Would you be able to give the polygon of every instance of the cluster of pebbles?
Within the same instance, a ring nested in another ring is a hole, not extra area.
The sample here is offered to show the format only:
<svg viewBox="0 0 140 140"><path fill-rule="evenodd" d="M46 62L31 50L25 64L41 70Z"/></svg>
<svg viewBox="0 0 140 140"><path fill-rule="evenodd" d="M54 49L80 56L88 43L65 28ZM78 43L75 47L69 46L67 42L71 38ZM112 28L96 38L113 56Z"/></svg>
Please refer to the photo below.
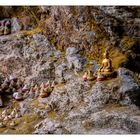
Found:
<svg viewBox="0 0 140 140"><path fill-rule="evenodd" d="M19 110L15 109L13 109L12 112L7 111L9 110L4 110L0 115L0 128L6 127L6 125L7 125L10 120L11 122L9 124L9 126L15 126L16 124L17 123L13 120L21 117L22 117L22 116Z"/></svg>

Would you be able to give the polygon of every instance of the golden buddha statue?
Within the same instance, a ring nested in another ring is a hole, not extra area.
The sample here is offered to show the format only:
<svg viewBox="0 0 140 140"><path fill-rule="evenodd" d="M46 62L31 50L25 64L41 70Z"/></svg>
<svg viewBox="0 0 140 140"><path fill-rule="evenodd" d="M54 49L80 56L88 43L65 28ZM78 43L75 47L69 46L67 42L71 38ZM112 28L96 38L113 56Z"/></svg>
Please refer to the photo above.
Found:
<svg viewBox="0 0 140 140"><path fill-rule="evenodd" d="M97 79L98 81L102 81L107 79L115 77L114 76L114 71L112 66L112 62L110 58L109 57L109 53L107 49L104 54L102 55L104 55L104 59L103 60L101 66L98 71L97 74Z"/></svg>
<svg viewBox="0 0 140 140"><path fill-rule="evenodd" d="M98 71L99 72L112 72L113 70L112 66L112 62L110 58L109 57L109 52L106 50L104 54L103 53L104 57L104 60L103 58L102 64Z"/></svg>

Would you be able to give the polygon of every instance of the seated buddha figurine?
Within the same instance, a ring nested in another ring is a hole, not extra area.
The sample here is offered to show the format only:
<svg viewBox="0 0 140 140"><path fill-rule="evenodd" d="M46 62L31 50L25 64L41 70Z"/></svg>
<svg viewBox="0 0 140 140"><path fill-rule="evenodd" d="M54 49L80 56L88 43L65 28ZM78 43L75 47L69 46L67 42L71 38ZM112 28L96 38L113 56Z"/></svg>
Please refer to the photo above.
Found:
<svg viewBox="0 0 140 140"><path fill-rule="evenodd" d="M101 66L98 71L99 72L112 72L113 70L112 66L112 62L110 58L109 57L109 52L107 51L105 51L104 55L103 53L104 57L104 58L102 62Z"/></svg>
<svg viewBox="0 0 140 140"><path fill-rule="evenodd" d="M105 80L109 78L112 78L114 75L113 67L112 66L112 62L110 58L109 57L109 53L107 49L104 54L104 58L102 62L101 66L98 71L97 74L97 80L100 81Z"/></svg>

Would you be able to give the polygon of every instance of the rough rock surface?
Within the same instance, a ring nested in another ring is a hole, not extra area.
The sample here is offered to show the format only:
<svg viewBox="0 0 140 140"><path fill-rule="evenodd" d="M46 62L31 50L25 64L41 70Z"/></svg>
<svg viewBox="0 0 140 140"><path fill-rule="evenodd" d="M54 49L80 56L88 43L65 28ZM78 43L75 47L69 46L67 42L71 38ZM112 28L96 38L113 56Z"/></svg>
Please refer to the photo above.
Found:
<svg viewBox="0 0 140 140"><path fill-rule="evenodd" d="M68 62L68 65L69 69L72 69L73 67L78 70L82 70L82 69L84 65L86 60L83 59L85 58L80 57L78 54L78 49L73 47L69 48L67 48L66 53L66 58Z"/></svg>
<svg viewBox="0 0 140 140"><path fill-rule="evenodd" d="M43 103L49 104L54 107L53 109L57 114L54 120L48 118L44 120L35 126L35 132L33 133L58 134L68 133L71 134L131 134L135 134L140 132L139 115L139 110L133 103L129 104L121 105L123 104L119 103L126 99L121 96L121 90L123 87L123 85L120 85L122 79L124 75L119 75L120 77L109 81L92 83L85 82L79 78L75 81L71 79L66 85L55 89L50 97L46 99L40 99L40 102ZM135 92L135 85L140 86L135 83L133 78L128 74L131 80L125 81L129 86L130 82L133 89ZM127 93L132 93L129 87L126 87ZM126 69L120 68L119 71L122 70L125 74ZM137 97L139 96L139 92L136 92ZM138 100L140 98L134 98ZM131 97L130 100L131 102ZM53 127L53 132L52 130Z"/></svg>
<svg viewBox="0 0 140 140"><path fill-rule="evenodd" d="M20 31L22 28L17 18L12 18L11 21L11 32L14 33Z"/></svg>
<svg viewBox="0 0 140 140"><path fill-rule="evenodd" d="M134 7L120 8L114 6L108 7L52 7L42 6L43 14L45 14L45 20L41 18L36 21L38 26L43 26L43 32L37 29L28 31L20 31L20 26L17 19L15 19L14 29L20 32L4 36L0 36L0 74L2 78L0 80L10 75L12 75L24 81L24 83L31 87L36 84L46 83L48 80L56 82L54 88L50 95L46 98L37 97L36 95L26 93L23 101L15 101L12 97L12 95L5 95L3 99L5 107L0 108L0 133L9 134L140 134L140 86L138 77L136 77L135 73L123 67L118 67L116 70L118 74L117 78L104 81L83 81L82 76L84 72L91 66L95 72L99 66L99 59L87 58L85 54L90 54L99 58L101 57L101 53L100 46L105 45L106 39L113 43L110 37L115 38L115 47L121 51L122 51L125 56L127 54L131 63L135 60L135 71L137 66L139 66L139 45L133 44L128 48L129 44L121 43L123 36L124 35L128 36L127 28L118 26L122 23L126 24L128 19L132 19L134 15L139 19L139 15L132 12ZM15 109L17 110L14 118L12 116ZM130 36L136 37L132 32ZM135 8L138 14L139 9ZM8 8L12 11L12 6ZM28 11L29 9L24 8Z"/></svg>
<svg viewBox="0 0 140 140"><path fill-rule="evenodd" d="M39 98L28 97L20 103L16 102L18 109L23 116L18 119L23 119L23 128L26 126L27 118L31 119L38 116L32 123L33 128L29 131L31 133L40 134L132 134L136 134L140 133L139 114L140 114L139 107L138 109L140 99L139 94L140 87L138 82L136 82L133 72L124 68L118 68L118 77L114 79L109 80L100 82L94 81L83 81L82 77L80 73L76 75L73 71L73 67L70 71L68 64L67 57L63 57L60 51L59 51L54 47L52 48L49 42L45 36L41 34L35 34L31 36L26 36L21 33L7 36L0 37L0 42L1 54L0 61L1 67L5 67L0 71L4 75L6 72L21 78L25 79L25 83L29 85L36 83L46 82L48 80L54 80L58 82L50 96L46 98ZM78 51L73 48L68 48L68 52L66 52L66 55L73 57L73 53L74 55L78 55ZM22 130L15 132L7 129L2 133L30 133L27 132ZM62 77L64 78L65 82L62 82ZM67 53L72 51L72 55ZM10 101L12 105L15 102ZM12 63L11 67L8 65ZM16 125L18 131L18 125L17 126Z"/></svg>

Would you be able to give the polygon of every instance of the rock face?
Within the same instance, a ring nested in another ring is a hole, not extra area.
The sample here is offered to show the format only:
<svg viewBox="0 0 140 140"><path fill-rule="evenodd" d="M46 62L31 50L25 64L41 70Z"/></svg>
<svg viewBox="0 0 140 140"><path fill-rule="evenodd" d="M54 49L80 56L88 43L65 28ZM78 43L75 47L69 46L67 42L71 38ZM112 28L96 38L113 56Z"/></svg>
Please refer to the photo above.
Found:
<svg viewBox="0 0 140 140"><path fill-rule="evenodd" d="M140 132L139 116L140 112L138 106L139 106L140 98L139 93L140 87L138 82L136 82L135 76L133 72L125 68L119 68L117 72L119 77L110 80L104 81L83 81L82 76L74 74L73 70L76 69L80 70L85 68L81 60L85 59L79 55L79 51L72 47L67 49L65 58L57 48L51 47L50 43L44 35L40 34L34 34L30 36L22 34L15 35L5 36L0 37L0 42L1 52L0 63L4 68L2 66L1 73L4 74L9 73L26 80L23 81L30 86L37 83L45 82L48 80L53 80L58 83L54 87L54 89L49 97L45 98L33 98L27 95L28 96L24 100L17 104L19 112L22 116L18 119L23 119L27 118L27 115L32 116L39 116L39 121L34 121L33 127L30 133L41 134L139 134ZM75 65L70 70L69 65ZM10 121L9 117L5 121ZM12 66L8 65L12 62ZM15 127L19 127L17 123ZM13 131L9 133L17 133ZM10 125L13 122L9 122ZM20 124L25 125L26 123ZM78 59L78 64L76 63ZM8 133L6 130L5 133Z"/></svg>
<svg viewBox="0 0 140 140"><path fill-rule="evenodd" d="M32 82L37 80L40 81L44 79L44 81L49 79L53 79L54 78L53 73L54 66L53 65L53 60L50 60L49 62L49 57L55 56L54 52L51 48L49 43L45 37L43 35L39 34L35 34L31 37L26 36L18 34L16 37L16 35L12 35L9 37L4 36L0 38L0 45L2 49L1 53L1 57L0 60L2 68L2 72L9 73L10 73L17 76L17 77L20 76L21 78L25 77L29 77L25 80ZM12 63L12 66L9 65ZM41 77L40 78L40 79L37 78ZM33 77L32 75L33 73Z"/></svg>
<svg viewBox="0 0 140 140"><path fill-rule="evenodd" d="M11 27L11 32L14 33L20 31L22 28L20 24L19 23L18 19L14 17L14 18L11 19L11 24L12 22Z"/></svg>
<svg viewBox="0 0 140 140"><path fill-rule="evenodd" d="M10 18L6 18L0 21L0 35L7 35L11 33L15 33L21 30L22 28L19 23L20 23L16 17L15 17L11 19Z"/></svg>
<svg viewBox="0 0 140 140"><path fill-rule="evenodd" d="M139 106L140 104L139 105L140 93L140 89L139 91L140 87L138 86L140 86L136 81L134 78L134 76L133 72L128 70L124 68L119 68L118 72L120 77L121 77L121 81L120 85L121 83L120 91L119 91L121 94L122 98L124 98L124 103L128 102L129 103L133 102L134 103Z"/></svg>
<svg viewBox="0 0 140 140"><path fill-rule="evenodd" d="M127 97L121 96L122 92L123 84L121 84L124 75L121 75L119 74L120 77L108 81L98 82L93 84L83 81L79 78L74 78L78 80L70 80L65 86L57 87L49 98L39 101L44 103L49 104L54 107L53 109L56 113L55 119L49 118L44 120L35 126L35 133L52 134L62 134L66 133L73 134L126 134L130 133L133 134L140 133L140 125L138 120L137 112L139 115L139 109L135 106L130 94L127 95L132 104L127 103L124 107L122 103ZM125 93L131 93L135 94L139 97L139 92L135 92L136 88L135 87L137 84L137 88L140 89L138 83L136 84L129 70L122 68L118 69L118 73L123 72L123 74L127 71L128 76L129 80L124 81L129 85L131 82L131 88L126 86ZM136 98L138 102L140 98Z"/></svg>
<svg viewBox="0 0 140 140"><path fill-rule="evenodd" d="M20 101L15 101L10 93L8 95L4 92L0 92L0 96L3 102L8 102L4 108L0 108L0 133L23 134L140 134L140 112L139 108L140 104L140 86L138 77L136 77L135 73L123 67L117 67L116 71L118 74L117 78L104 81L83 81L82 76L87 69L92 68L94 72L98 70L101 55L107 40L115 45L111 45L111 49L118 49L123 52L123 55L128 55L131 61L136 59L138 63L134 66L139 65L139 43L136 45L130 38L131 36L136 37L133 33L128 34L126 27L120 27L119 25L127 24L127 20L132 19L135 14L138 23L139 19L138 8L133 11L133 7L120 8L115 6L101 7L64 7L66 6L59 7L41 6L40 12L36 12L40 18L35 19L31 17L34 23L37 23L38 28L34 30L23 31L19 31L21 28L17 17L12 18L13 22L12 26L14 34L0 36L0 87L3 82L3 79L10 75L16 77L24 82L21 88L25 85L24 100ZM46 84L47 80L54 83L53 90L47 98L41 98L38 89L37 93L32 89L35 85L40 88L42 82ZM118 59L118 53L114 52L116 57L112 56L113 59L120 61L122 56ZM122 42L123 35L127 36ZM29 12L30 8L25 9ZM44 30L40 30L42 26ZM99 47L103 45L103 49ZM30 92L26 92L27 88ZM13 10L11 6L10 11Z"/></svg>
<svg viewBox="0 0 140 140"><path fill-rule="evenodd" d="M66 53L66 58L68 62L68 65L69 69L72 69L73 67L78 70L82 70L82 69L84 65L86 60L85 60L81 57L78 55L78 49L73 47L71 48L67 48Z"/></svg>
<svg viewBox="0 0 140 140"><path fill-rule="evenodd" d="M98 60L103 52L105 47L109 45L113 48L117 49L120 53L124 53L122 54L129 59L122 61L117 61L119 66L124 66L136 72L140 72L140 68L139 61L140 60L139 53L140 55L139 46L139 24L140 20L139 11L139 6L90 6L91 7L83 6L85 7L79 6L74 7L72 6L40 6L34 7L28 6L30 7L21 6L23 7L3 6L5 7L1 7L1 13L0 18L3 19L7 18L12 19L15 23L13 27L18 31L21 24L25 30L26 29L30 30L35 27L39 28L47 37L47 38L51 43L59 48L64 49L70 47L74 47L79 48L84 50L84 56L91 58L91 54L94 59ZM74 63L79 63L78 61Z"/></svg>

